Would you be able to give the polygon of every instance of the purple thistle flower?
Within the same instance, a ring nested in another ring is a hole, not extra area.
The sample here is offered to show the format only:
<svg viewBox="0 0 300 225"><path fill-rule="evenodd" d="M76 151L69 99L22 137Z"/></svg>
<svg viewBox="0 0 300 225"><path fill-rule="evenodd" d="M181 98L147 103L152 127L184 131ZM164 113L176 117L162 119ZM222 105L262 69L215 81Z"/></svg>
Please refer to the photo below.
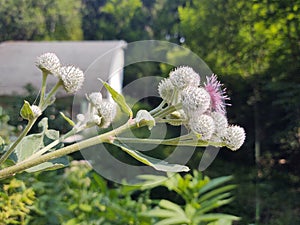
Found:
<svg viewBox="0 0 300 225"><path fill-rule="evenodd" d="M230 106L232 104L225 103L225 100L229 100L230 99L226 94L226 88L224 88L222 89L223 84L222 84L217 80L217 76L214 74L213 73L210 77L206 76L207 81L204 85L205 90L208 92L211 98L211 107L212 111L215 111L223 114L224 116L226 113L225 105L226 107L226 105Z"/></svg>

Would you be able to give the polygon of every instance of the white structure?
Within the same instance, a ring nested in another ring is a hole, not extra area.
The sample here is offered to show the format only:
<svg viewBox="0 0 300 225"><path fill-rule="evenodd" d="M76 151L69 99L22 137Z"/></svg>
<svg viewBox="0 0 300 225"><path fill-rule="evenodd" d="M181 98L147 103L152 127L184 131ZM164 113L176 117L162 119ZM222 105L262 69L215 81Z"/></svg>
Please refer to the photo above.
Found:
<svg viewBox="0 0 300 225"><path fill-rule="evenodd" d="M16 41L4 42L0 44L0 96L16 94L21 94L25 91L24 86L31 83L35 88L40 89L42 77L41 72L35 65L36 58L40 55L47 52L52 52L56 54L63 65L75 65L85 72L85 81L82 90L75 94L80 96L93 91L99 91L102 85L98 78L100 78L108 83L119 92L121 92L123 77L124 55L124 49L126 46L126 42L122 41L53 41L49 42ZM49 76L48 84L53 85L57 81L54 76ZM66 95L64 91L60 91L59 95ZM107 93L101 90L104 95Z"/></svg>

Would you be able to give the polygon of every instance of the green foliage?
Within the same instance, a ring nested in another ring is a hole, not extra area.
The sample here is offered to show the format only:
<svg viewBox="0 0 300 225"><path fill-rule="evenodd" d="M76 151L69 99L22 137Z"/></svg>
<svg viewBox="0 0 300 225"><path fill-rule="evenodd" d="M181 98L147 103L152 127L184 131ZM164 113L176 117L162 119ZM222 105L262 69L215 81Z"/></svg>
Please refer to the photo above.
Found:
<svg viewBox="0 0 300 225"><path fill-rule="evenodd" d="M157 207L147 212L143 213L145 216L161 218L157 224L163 225L164 224L220 224L232 224L232 221L240 220L238 217L226 214L218 213L213 213L214 210L231 202L232 199L229 191L233 190L237 186L233 185L223 185L233 178L230 176L222 177L211 179L194 170L193 175L188 174L183 177L178 174L169 174L168 179L162 179L162 177L151 175L144 175L139 178L146 180L146 182L143 187L146 188L149 184L153 187L151 184L155 184L167 187L169 191L173 191L175 192L184 199L185 204L182 206L168 200L160 200Z"/></svg>
<svg viewBox="0 0 300 225"><path fill-rule="evenodd" d="M81 26L81 17L80 12L81 4L81 0L72 1L72 5L68 0L53 1L47 0L28 0L24 1L20 0L15 1L1 0L0 3L0 41L11 40L63 40L67 39L74 40L81 40L83 36Z"/></svg>
<svg viewBox="0 0 300 225"><path fill-rule="evenodd" d="M6 112L5 112L1 106L0 107L0 136L2 141L3 139L4 143L1 143L1 145L9 143L10 136L14 134L15 129L14 126L9 125L8 123L10 119L10 118ZM1 151L1 147L0 149Z"/></svg>
<svg viewBox="0 0 300 225"><path fill-rule="evenodd" d="M39 122L39 127L43 129L40 133L34 134L29 135L23 138L20 143L16 148L13 157L12 157L16 163L20 162L27 159L39 150L46 146L50 142L58 139L59 137L59 131L54 130L52 129L48 129L48 120L49 119L45 118ZM26 172L34 172L44 170L55 169L63 167L67 165L68 163L67 157L64 157L57 159L37 165L26 170Z"/></svg>
<svg viewBox="0 0 300 225"><path fill-rule="evenodd" d="M85 161L72 161L69 167L63 170L51 171L44 173L35 173L34 176L30 175L22 176L22 182L15 178L7 180L3 187L0 197L0 215L4 224L13 224L13 218L20 224L47 224L51 225L60 224L68 224L66 225L79 224L83 225L92 224L106 225L117 224L149 225L151 224L176 224L170 222L177 220L181 215L181 224L202 224L198 221L219 221L218 223L210 223L219 225L232 223L222 223L218 219L228 219L229 222L238 218L233 216L217 213L212 213L213 208L218 209L222 204L216 204L227 199L224 194L233 189L235 185L224 185L224 183L229 181L232 177L223 177L210 180L207 176L203 177L200 173L194 172L192 176L188 174L183 177L179 175L161 176L141 176L146 181L139 185L131 186L111 184L96 173L92 169ZM151 197L156 192L161 193L155 189L163 186L168 188L171 194L174 190L179 197L186 201L181 204L163 199L159 201ZM210 210L206 207L210 205ZM165 223L163 219L168 219ZM14 200L18 197L18 201ZM205 222L203 224L209 224Z"/></svg>
<svg viewBox="0 0 300 225"><path fill-rule="evenodd" d="M12 179L6 181L8 182L3 182L3 186L0 189L0 225L19 224L26 224L29 218L28 216L36 199L34 189L26 187L24 182L14 178Z"/></svg>
<svg viewBox="0 0 300 225"><path fill-rule="evenodd" d="M103 224L107 225L112 224L148 224L149 219L140 217L139 213L145 211L149 205L150 201L147 192L141 195L136 199L132 199L131 194L138 189L128 192L124 192L122 187L116 188L111 188L106 181L94 172L93 173L85 161L73 161L63 174L57 174L57 172L48 172L46 178L43 174L39 174L32 178L28 179L36 193L38 197L30 216L30 220L28 224L83 224Z"/></svg>

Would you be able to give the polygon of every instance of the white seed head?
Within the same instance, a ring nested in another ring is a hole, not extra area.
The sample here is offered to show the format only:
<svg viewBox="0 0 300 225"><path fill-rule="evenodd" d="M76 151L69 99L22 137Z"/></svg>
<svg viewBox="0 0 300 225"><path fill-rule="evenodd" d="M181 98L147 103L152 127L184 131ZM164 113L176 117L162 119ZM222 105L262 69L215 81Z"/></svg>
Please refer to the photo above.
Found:
<svg viewBox="0 0 300 225"><path fill-rule="evenodd" d="M82 71L80 69L73 66L64 66L59 68L58 73L63 83L63 85L67 93L74 93L80 89L82 87L84 79L84 75Z"/></svg>
<svg viewBox="0 0 300 225"><path fill-rule="evenodd" d="M45 53L36 58L38 59L36 61L36 66L42 70L55 75L57 70L60 66L60 61L57 56L53 53Z"/></svg>
<svg viewBox="0 0 300 225"><path fill-rule="evenodd" d="M30 107L33 113L35 118L40 116L42 113L41 109L36 105L31 105Z"/></svg>
<svg viewBox="0 0 300 225"><path fill-rule="evenodd" d="M115 117L117 111L116 104L113 103L108 101L102 101L98 108L98 114L101 118L101 123L99 126L103 128L107 128L111 123Z"/></svg>
<svg viewBox="0 0 300 225"><path fill-rule="evenodd" d="M224 137L226 134L227 129L228 125L228 121L226 117L226 116L219 112L212 112L211 115L212 119L213 118L215 125L215 135L219 137Z"/></svg>
<svg viewBox="0 0 300 225"><path fill-rule="evenodd" d="M174 91L174 87L170 80L171 79L164 78L166 79L161 80L158 86L158 90L160 97L168 103L171 103L172 99L173 91Z"/></svg>
<svg viewBox="0 0 300 225"><path fill-rule="evenodd" d="M194 114L198 114L198 115L203 113L209 108L210 104L210 98L209 94L204 88L194 87L188 87L182 91L181 96L182 105L183 109L188 116L190 117Z"/></svg>
<svg viewBox="0 0 300 225"><path fill-rule="evenodd" d="M246 136L244 129L241 127L236 125L232 125L227 128L226 136L223 139L227 147L234 151L239 149L241 147L245 140Z"/></svg>
<svg viewBox="0 0 300 225"><path fill-rule="evenodd" d="M94 92L92 93L88 95L87 94L87 98L89 101L94 107L98 108L102 101L102 94L99 92Z"/></svg>
<svg viewBox="0 0 300 225"><path fill-rule="evenodd" d="M215 126L214 121L212 117L204 114L200 115L201 116L191 118L190 122L189 120L189 125L192 131L196 133L201 135L201 139L206 141L210 139L212 136L215 130Z"/></svg>
<svg viewBox="0 0 300 225"><path fill-rule="evenodd" d="M187 87L189 86L198 87L200 83L200 77L191 67L185 66L184 66L176 68L173 72L172 70L169 75L171 81L174 86L180 90L182 90Z"/></svg>

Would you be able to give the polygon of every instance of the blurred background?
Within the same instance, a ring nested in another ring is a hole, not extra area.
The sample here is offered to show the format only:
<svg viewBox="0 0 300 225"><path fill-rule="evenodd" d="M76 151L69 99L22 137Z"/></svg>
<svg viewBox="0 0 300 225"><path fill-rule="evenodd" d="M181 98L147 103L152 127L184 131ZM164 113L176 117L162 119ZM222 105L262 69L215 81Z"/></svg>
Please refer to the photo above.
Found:
<svg viewBox="0 0 300 225"><path fill-rule="evenodd" d="M300 0L174 0L30 0L18 0L14 1L0 0L0 42L22 40L42 41L123 40L128 43L147 39L162 40L178 44L188 48L203 59L226 87L232 106L227 108L229 122L243 126L247 135L246 142L240 150L234 153L222 148L214 163L202 173L211 177L234 175L233 183L237 184L237 188L233 191L234 200L222 210L243 218L235 224L292 224L300 224L300 169L299 165L300 157ZM2 133L16 130L22 123L17 112L23 102L23 97L13 96L13 99L1 98L1 105L10 118L9 123L2 115L1 136L10 135ZM170 67L153 63L140 63L125 68L123 85L143 76L159 75L167 76ZM55 116L65 109L67 99L62 99L55 106L47 110L45 114ZM61 118L51 121L51 126L65 133L66 127ZM196 169L201 156L201 148L188 163L192 169ZM35 98L36 91L29 84L26 88L28 95L26 99L32 102ZM154 100L148 99L139 104L151 108L158 103ZM164 191L152 191L158 199L164 197ZM43 172L44 176L53 176L53 172ZM48 213L46 209L40 209L41 214ZM90 180L95 183L95 174ZM80 159L80 154L72 157ZM58 219L47 224L55 224ZM106 181L109 187L115 186ZM58 171L61 175L65 171ZM78 194L82 193L79 187ZM105 224L118 224L113 222ZM46 206L51 209L51 205Z"/></svg>

